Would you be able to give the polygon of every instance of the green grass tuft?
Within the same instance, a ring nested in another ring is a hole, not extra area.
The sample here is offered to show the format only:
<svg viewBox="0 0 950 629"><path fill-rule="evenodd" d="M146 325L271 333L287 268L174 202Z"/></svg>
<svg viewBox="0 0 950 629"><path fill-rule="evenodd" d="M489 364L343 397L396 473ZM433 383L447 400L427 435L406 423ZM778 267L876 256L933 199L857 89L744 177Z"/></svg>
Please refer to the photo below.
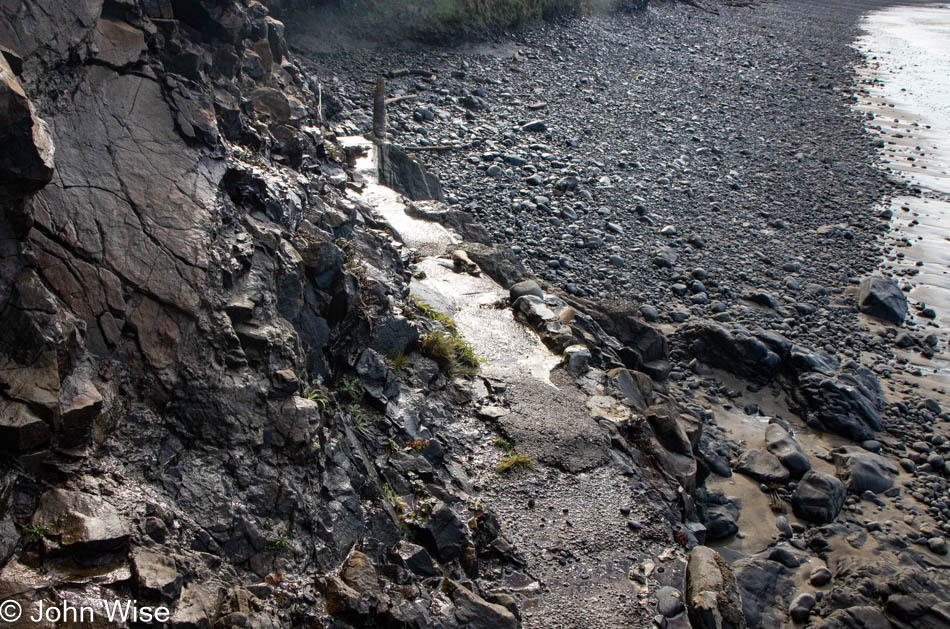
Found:
<svg viewBox="0 0 950 629"><path fill-rule="evenodd" d="M511 454L514 453L514 445L503 437L498 437L493 444L507 454Z"/></svg>
<svg viewBox="0 0 950 629"><path fill-rule="evenodd" d="M405 353L401 353L387 360L390 368L397 377L401 377L408 367L409 363L409 358Z"/></svg>
<svg viewBox="0 0 950 629"><path fill-rule="evenodd" d="M515 452L512 452L499 463L496 470L501 473L508 473L522 469L533 470L535 466L534 460L529 456Z"/></svg>
<svg viewBox="0 0 950 629"><path fill-rule="evenodd" d="M476 353L473 346L462 337L458 330L456 322L450 317L413 297L409 297L411 302L422 316L438 323L444 328L445 332L438 331L427 334L422 337L421 344L422 353L436 361L442 370L453 375L473 376L477 374L480 367L484 362Z"/></svg>

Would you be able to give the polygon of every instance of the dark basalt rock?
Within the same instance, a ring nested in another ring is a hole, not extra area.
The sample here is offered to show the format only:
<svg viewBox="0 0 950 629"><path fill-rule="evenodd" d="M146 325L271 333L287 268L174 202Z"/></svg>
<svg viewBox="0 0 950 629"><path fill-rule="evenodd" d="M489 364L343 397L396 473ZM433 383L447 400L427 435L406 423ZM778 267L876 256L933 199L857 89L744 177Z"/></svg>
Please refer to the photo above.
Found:
<svg viewBox="0 0 950 629"><path fill-rule="evenodd" d="M409 199L415 201L430 200L445 201L445 196L438 178L432 174L404 151L393 146L389 145L384 148L386 156L382 163L382 167L380 171L380 183L390 187L399 192Z"/></svg>
<svg viewBox="0 0 950 629"><path fill-rule="evenodd" d="M872 276L863 280L859 288L858 300L861 312L898 325L902 325L908 309L906 297L896 282L890 278Z"/></svg>
<svg viewBox="0 0 950 629"><path fill-rule="evenodd" d="M27 97L5 57L0 54L0 142L5 148L0 156L0 202L9 202L23 197L43 187L52 179L54 166L54 146L45 122L35 115L33 104Z"/></svg>
<svg viewBox="0 0 950 629"><path fill-rule="evenodd" d="M869 369L852 364L844 366L835 376L820 372L809 372L799 376L791 395L797 406L797 411L812 427L840 435L859 442L873 438L875 432L883 427L881 414L884 408L883 392L876 376Z"/></svg>
<svg viewBox="0 0 950 629"><path fill-rule="evenodd" d="M829 523L835 520L844 504L845 496L845 487L840 480L830 475L814 471L810 471L799 481L795 491L792 495L791 504L796 515L805 520L817 523Z"/></svg>
<svg viewBox="0 0 950 629"><path fill-rule="evenodd" d="M707 364L724 369L758 383L767 382L777 375L782 365L782 357L764 342L744 329L706 321L687 323L676 335L689 349L693 355Z"/></svg>
<svg viewBox="0 0 950 629"><path fill-rule="evenodd" d="M781 426L772 422L766 429L765 441L767 450L778 458L789 471L794 478L799 478L811 469L811 463L793 436Z"/></svg>
<svg viewBox="0 0 950 629"><path fill-rule="evenodd" d="M856 446L845 446L833 450L832 454L836 469L836 474L845 484L849 492L861 495L864 491L870 491L874 493L882 493L891 487L898 472L897 468L891 464L880 455L865 450Z"/></svg>

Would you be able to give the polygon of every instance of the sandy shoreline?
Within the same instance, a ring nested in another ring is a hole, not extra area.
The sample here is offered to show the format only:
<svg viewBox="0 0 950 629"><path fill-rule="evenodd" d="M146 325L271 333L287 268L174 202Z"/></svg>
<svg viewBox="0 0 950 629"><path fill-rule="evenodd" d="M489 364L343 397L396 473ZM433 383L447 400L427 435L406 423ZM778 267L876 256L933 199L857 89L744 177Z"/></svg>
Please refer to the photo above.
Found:
<svg viewBox="0 0 950 629"><path fill-rule="evenodd" d="M883 60L864 58L882 43L863 34L863 16L895 2L790 2L758 4L754 10L722 8L718 17L667 4L652 8L646 16L540 27L490 47L372 51L360 65L360 51L314 57L338 76L348 112L366 111L362 93L372 73L398 68L431 68L437 79L391 81L392 95L415 95L392 111L392 140L407 146L452 145L455 150L415 154L442 177L450 204L471 213L554 289L583 298L633 301L674 340L671 397L709 415L710 448L726 444L736 456L760 445L766 425L776 417L788 422L817 471L835 474L834 451L849 440L816 431L795 415L793 400L780 387L750 387L726 373L697 370L687 347L676 343L677 331L686 322L706 319L780 333L790 341L868 366L880 379L886 398L885 425L875 446L896 469L895 490L872 500L853 494L835 525L815 527L784 510L796 530L790 546L772 524L772 504L757 482L737 473L727 479L712 475L705 487L740 499L739 534L716 543L730 561L756 571L775 548L790 548L804 564L756 594L759 578L743 584L758 626L778 626L797 593L821 591L820 614L831 616L854 583L845 559L873 564L880 556L904 565L946 565L943 556L930 554L920 530L947 529L946 484L942 471L926 463L928 454L947 453L948 420L923 411L925 399L948 406L943 373L946 363L943 220L934 216L935 200L908 200L893 167L905 175L938 171L943 154L928 148L928 160L905 160L929 132L903 119L885 130L885 151L866 127L902 106L889 107L900 84L879 84L889 67ZM912 312L901 334L909 334L911 348L903 348L895 330L856 312L854 301L861 278L882 271L889 273L925 262L922 273L910 275ZM526 626L559 626L545 605L526 616ZM837 575L829 587L808 586L809 573L824 565ZM939 328L912 314L923 308L918 302L937 304ZM925 239L899 256L891 250L903 237ZM814 537L830 540L827 552L807 551ZM534 118L545 122L540 132L525 132L522 126ZM893 202L893 223L881 217L882 208ZM465 93L475 95L474 106L455 104ZM931 331L938 332L935 347L923 341ZM564 189L563 180L576 176L577 186Z"/></svg>

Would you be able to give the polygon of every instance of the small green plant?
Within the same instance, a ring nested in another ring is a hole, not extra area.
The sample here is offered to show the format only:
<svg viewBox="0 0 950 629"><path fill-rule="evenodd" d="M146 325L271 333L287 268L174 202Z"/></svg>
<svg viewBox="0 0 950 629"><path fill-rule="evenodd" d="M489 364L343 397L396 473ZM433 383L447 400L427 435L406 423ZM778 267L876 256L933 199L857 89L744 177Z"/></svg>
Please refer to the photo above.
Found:
<svg viewBox="0 0 950 629"><path fill-rule="evenodd" d="M388 365L396 377L401 377L406 370L409 364L409 358L405 353L401 353L387 360Z"/></svg>
<svg viewBox="0 0 950 629"><path fill-rule="evenodd" d="M266 549L271 552L282 552L288 549L290 544L289 539L285 536L282 535L269 538Z"/></svg>
<svg viewBox="0 0 950 629"><path fill-rule="evenodd" d="M371 422L371 419L367 412L357 403L352 403L347 408L348 412L353 419L354 427L361 432L366 433L367 429Z"/></svg>
<svg viewBox="0 0 950 629"><path fill-rule="evenodd" d="M457 370L464 375L474 376L477 373L480 366L484 361L476 354L473 346L459 336L454 337L454 350Z"/></svg>
<svg viewBox="0 0 950 629"><path fill-rule="evenodd" d="M30 523L22 526L22 532L28 542L33 543L39 542L45 535L47 531L47 527L42 524L34 524Z"/></svg>
<svg viewBox="0 0 950 629"><path fill-rule="evenodd" d="M344 376L340 382L337 389L338 394L349 399L356 404L362 400L364 393L363 387L358 377L354 376Z"/></svg>
<svg viewBox="0 0 950 629"><path fill-rule="evenodd" d="M429 305L421 301L414 297L410 296L410 301L423 317L434 321L440 324L449 334L458 335L457 325L455 321L447 315L438 311Z"/></svg>
<svg viewBox="0 0 950 629"><path fill-rule="evenodd" d="M507 473L522 469L534 470L535 466L534 460L529 456L516 452L512 452L501 461L497 467L497 471L501 473Z"/></svg>
<svg viewBox="0 0 950 629"><path fill-rule="evenodd" d="M423 354L435 360L442 370L454 375L474 376L484 361L476 354L473 346L462 337L458 330L457 325L453 319L412 297L410 299L421 315L440 324L446 332L438 331L430 332L422 337L420 345Z"/></svg>
<svg viewBox="0 0 950 629"><path fill-rule="evenodd" d="M326 410L330 401L329 396L329 392L323 383L322 377L318 376L303 388L302 396L307 399L316 403L321 412Z"/></svg>
<svg viewBox="0 0 950 629"><path fill-rule="evenodd" d="M443 371L451 371L455 365L454 344L450 336L443 332L433 332L423 336L421 340L420 347L423 355L427 356L436 362Z"/></svg>
<svg viewBox="0 0 950 629"><path fill-rule="evenodd" d="M393 491L388 483L383 488L384 499L389 502L396 514L401 518L408 508L406 502Z"/></svg>
<svg viewBox="0 0 950 629"><path fill-rule="evenodd" d="M507 454L512 454L514 451L514 445L503 437L499 437L494 441L494 445L500 449Z"/></svg>
<svg viewBox="0 0 950 629"><path fill-rule="evenodd" d="M407 522L403 521L400 524L400 529L403 537L409 542L415 542L417 537L416 530L410 526Z"/></svg>

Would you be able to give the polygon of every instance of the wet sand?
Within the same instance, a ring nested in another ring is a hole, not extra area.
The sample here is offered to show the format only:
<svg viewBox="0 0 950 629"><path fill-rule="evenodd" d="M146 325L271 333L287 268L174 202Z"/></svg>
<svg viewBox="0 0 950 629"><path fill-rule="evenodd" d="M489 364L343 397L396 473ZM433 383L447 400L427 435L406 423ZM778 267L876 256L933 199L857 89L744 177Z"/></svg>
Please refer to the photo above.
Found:
<svg viewBox="0 0 950 629"><path fill-rule="evenodd" d="M882 208L892 211L891 231L885 238L886 254L881 268L901 276L910 288L908 295L912 303L925 304L937 312L934 323L918 315L913 318L923 334L936 333L943 348L950 339L947 329L950 324L950 65L950 3L927 6L899 7L871 12L863 21L864 35L854 44L867 58L867 64L856 71L865 89L859 92L855 109L867 116L868 131L881 137L880 165L896 180L906 184L907 193L887 200ZM922 388L942 401L950 400L946 393L950 386L950 358L942 351L932 359L924 359L917 352L903 351L899 355L919 370L919 375L910 374L908 383Z"/></svg>

